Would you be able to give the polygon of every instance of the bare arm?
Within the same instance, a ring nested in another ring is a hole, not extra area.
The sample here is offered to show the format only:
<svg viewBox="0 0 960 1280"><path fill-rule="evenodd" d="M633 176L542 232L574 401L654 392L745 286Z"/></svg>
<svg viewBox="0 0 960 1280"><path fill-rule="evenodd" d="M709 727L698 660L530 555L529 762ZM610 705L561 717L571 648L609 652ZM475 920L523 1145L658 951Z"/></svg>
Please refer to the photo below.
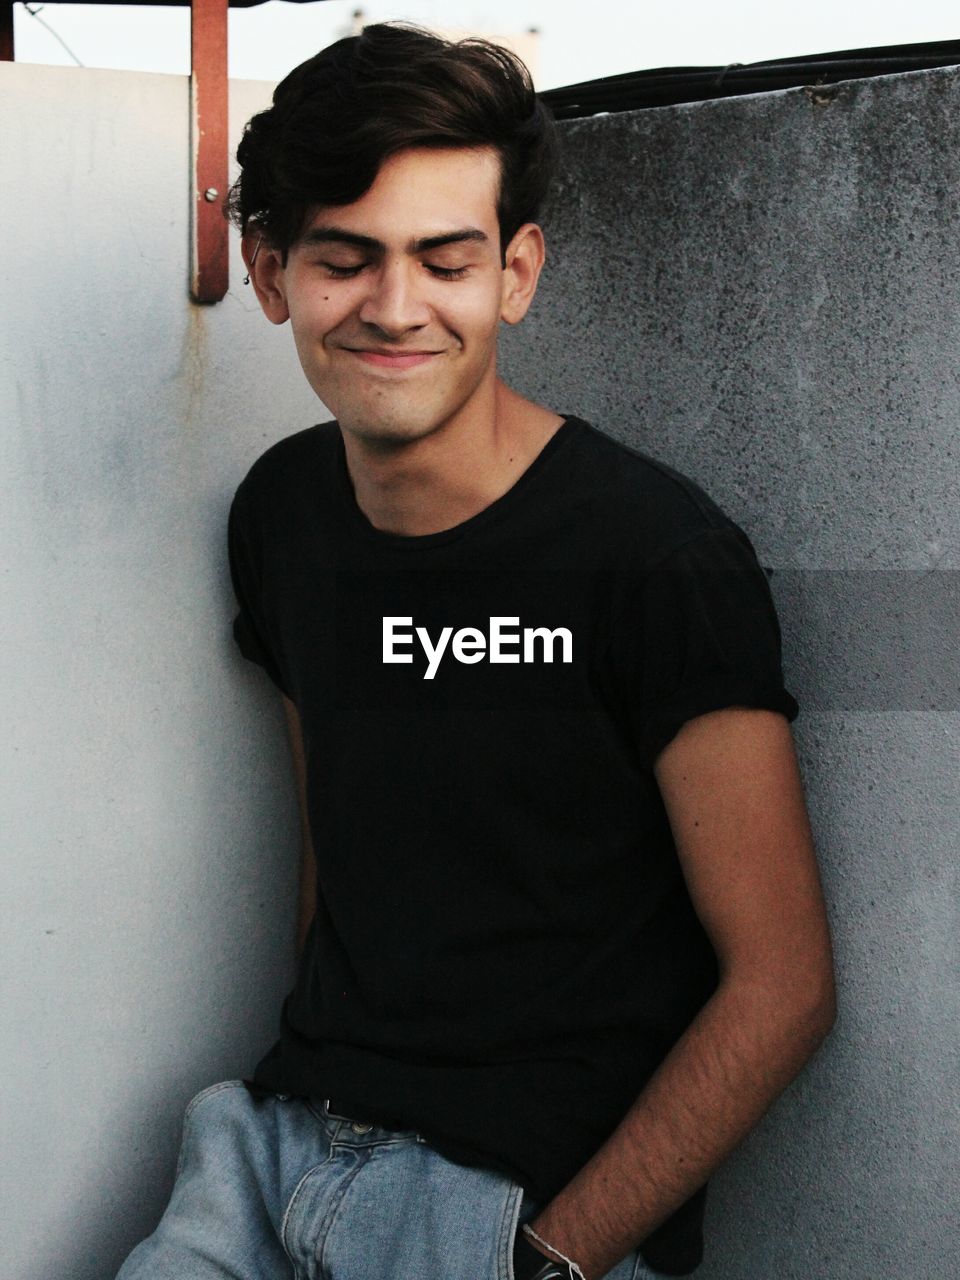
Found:
<svg viewBox="0 0 960 1280"><path fill-rule="evenodd" d="M784 717L771 711L732 707L689 721L659 756L655 769L692 901L717 953L720 969L718 989L682 1036L606 1143L530 1224L538 1234L580 1265L588 1280L598 1280L694 1192L753 1127L821 1043L836 1016L831 945L812 839L789 725Z"/></svg>
<svg viewBox="0 0 960 1280"><path fill-rule="evenodd" d="M301 723L296 705L282 694L287 723L301 819L301 846L296 946L298 957L302 952L306 936L316 911L317 871L309 824L306 795L306 761Z"/></svg>

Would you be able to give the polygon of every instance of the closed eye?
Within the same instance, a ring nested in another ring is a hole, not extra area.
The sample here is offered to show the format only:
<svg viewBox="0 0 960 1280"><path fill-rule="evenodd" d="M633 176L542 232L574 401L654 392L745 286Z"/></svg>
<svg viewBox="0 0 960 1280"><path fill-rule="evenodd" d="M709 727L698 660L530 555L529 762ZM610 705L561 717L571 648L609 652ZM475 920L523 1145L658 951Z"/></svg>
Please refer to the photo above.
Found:
<svg viewBox="0 0 960 1280"><path fill-rule="evenodd" d="M332 278L351 278L357 275L363 268L367 264L363 263L352 266L340 266L330 263L324 262L322 265Z"/></svg>
<svg viewBox="0 0 960 1280"><path fill-rule="evenodd" d="M356 277L368 264L362 263L350 266L342 266L327 262L321 264L331 277L335 279L348 279ZM467 274L470 267L466 266L451 268L425 263L426 269L439 279L448 280L460 279Z"/></svg>
<svg viewBox="0 0 960 1280"><path fill-rule="evenodd" d="M439 278L451 280L461 278L466 275L469 268L465 266L454 268L446 268L429 264L425 264L430 271Z"/></svg>

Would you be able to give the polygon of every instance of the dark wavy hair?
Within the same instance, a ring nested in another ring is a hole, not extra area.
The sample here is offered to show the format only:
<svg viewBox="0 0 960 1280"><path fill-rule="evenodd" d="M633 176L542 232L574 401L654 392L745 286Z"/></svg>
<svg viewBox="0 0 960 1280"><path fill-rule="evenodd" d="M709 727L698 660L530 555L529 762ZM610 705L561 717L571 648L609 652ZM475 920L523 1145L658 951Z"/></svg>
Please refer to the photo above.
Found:
<svg viewBox="0 0 960 1280"><path fill-rule="evenodd" d="M478 37L451 42L410 23L388 23L368 25L359 36L343 38L295 68L275 89L271 107L253 117L246 126L236 155L242 172L227 196L226 212L244 233L254 225L284 256L300 234L310 207L354 203L372 186L384 159L412 146L445 148L493 146L501 158L501 178L497 207L502 252L521 224L536 219L549 188L556 164L556 126L548 109L535 94L529 70L513 52Z"/></svg>

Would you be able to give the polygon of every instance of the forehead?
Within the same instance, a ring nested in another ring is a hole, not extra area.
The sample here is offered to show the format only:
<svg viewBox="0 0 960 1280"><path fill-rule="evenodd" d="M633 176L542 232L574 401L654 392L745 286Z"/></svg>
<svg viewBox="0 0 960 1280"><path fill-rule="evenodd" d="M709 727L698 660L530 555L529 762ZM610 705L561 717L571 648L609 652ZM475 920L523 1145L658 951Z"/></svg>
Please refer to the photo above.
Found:
<svg viewBox="0 0 960 1280"><path fill-rule="evenodd" d="M304 231L327 221L390 244L428 235L437 235L468 226L482 227L496 239L498 227L497 210L500 182L500 158L494 148L410 148L386 158L372 186L355 203L316 207L309 212Z"/></svg>

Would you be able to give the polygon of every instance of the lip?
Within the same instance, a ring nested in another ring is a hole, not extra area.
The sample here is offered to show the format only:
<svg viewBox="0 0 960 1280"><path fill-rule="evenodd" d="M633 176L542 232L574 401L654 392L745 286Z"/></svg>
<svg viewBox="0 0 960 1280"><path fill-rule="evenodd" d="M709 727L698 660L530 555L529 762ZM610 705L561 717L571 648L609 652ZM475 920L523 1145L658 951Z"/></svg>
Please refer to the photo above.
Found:
<svg viewBox="0 0 960 1280"><path fill-rule="evenodd" d="M408 369L425 363L441 353L429 351L403 352L393 352L374 349L358 349L346 348L353 354L366 363L383 368Z"/></svg>

